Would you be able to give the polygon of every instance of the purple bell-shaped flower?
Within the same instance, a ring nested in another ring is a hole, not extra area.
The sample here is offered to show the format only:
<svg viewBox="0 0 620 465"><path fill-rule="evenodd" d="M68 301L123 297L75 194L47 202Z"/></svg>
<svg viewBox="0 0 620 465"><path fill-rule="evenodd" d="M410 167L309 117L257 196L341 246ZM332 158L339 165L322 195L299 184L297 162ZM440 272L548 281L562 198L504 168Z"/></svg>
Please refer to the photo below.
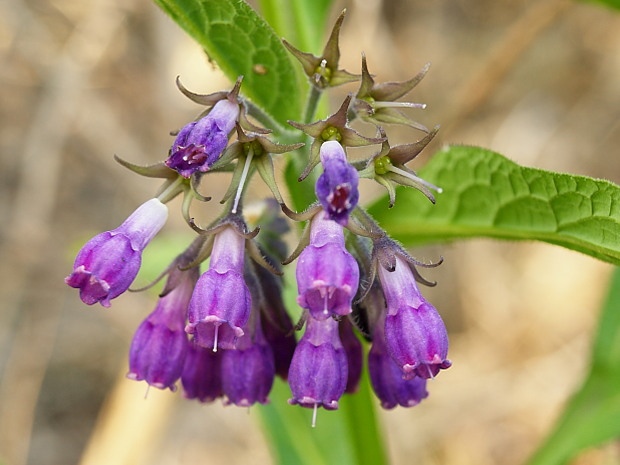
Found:
<svg viewBox="0 0 620 465"><path fill-rule="evenodd" d="M215 400L223 395L221 376L221 366L222 352L215 352L210 348L202 347L190 341L181 377L181 381L183 388L185 398L192 399L197 399L201 402L207 403Z"/></svg>
<svg viewBox="0 0 620 465"><path fill-rule="evenodd" d="M222 358L222 380L223 392L227 399L224 403L245 407L249 407L257 402L263 404L268 402L268 396L274 381L275 373L274 356L270 346L262 332L258 315L255 315L253 331L246 328L246 334L239 339L236 349L223 351Z"/></svg>
<svg viewBox="0 0 620 465"><path fill-rule="evenodd" d="M451 366L451 362L447 360L448 344L448 335L444 324L436 309L425 300L417 287L414 276L407 261L396 254L395 259L395 268L392 272L387 270L382 266L378 267L379 275L387 305L387 315L385 321L385 336L388 352L401 369L407 379L416 376L423 378L431 378L437 375L440 370Z"/></svg>
<svg viewBox="0 0 620 465"><path fill-rule="evenodd" d="M251 295L243 277L244 265L244 253L245 239L232 227L227 226L217 233L214 240L209 269L200 278L196 286L189 305L188 318L188 323L185 329L187 333L194 335L195 342L204 347L211 347L215 352L218 348L229 349L234 349L237 341L244 333L242 328L247 322L250 314L251 304Z"/></svg>
<svg viewBox="0 0 620 465"><path fill-rule="evenodd" d="M372 345L368 355L368 366L371 384L375 393L380 400L383 408L391 409L397 406L410 407L417 405L420 401L428 396L426 389L426 379L416 376L410 379L404 379L402 371L390 356L387 350L384 331L385 315L381 315L376 323L373 333Z"/></svg>
<svg viewBox="0 0 620 465"><path fill-rule="evenodd" d="M99 234L86 243L79 252L75 260L73 272L64 280L69 286L80 289L80 297L85 304L92 305L98 302L105 307L110 307L110 300L125 292L134 280L140 268L142 251L163 226L167 220L168 207L155 198L146 202L139 207L116 229Z"/></svg>
<svg viewBox="0 0 620 465"><path fill-rule="evenodd" d="M316 409L320 406L328 410L338 409L338 401L345 391L347 385L348 371L347 356L339 337L338 322L331 318L320 320L308 318L306 324L306 331L297 346L290 366L288 380L293 396L288 403ZM316 418L314 415L313 420L313 426Z"/></svg>
<svg viewBox="0 0 620 465"><path fill-rule="evenodd" d="M182 271L177 267L172 267L164 292L169 291L160 298L154 311L144 320L135 333L130 349L128 378L138 381L144 380L150 385L161 389L170 388L173 392L176 388L175 383L181 376L189 343L187 335L184 330L188 305L199 273L197 267ZM167 287L172 284L171 289Z"/></svg>
<svg viewBox="0 0 620 465"><path fill-rule="evenodd" d="M182 176L188 178L195 172L206 172L219 158L228 143L229 134L234 128L240 112L239 104L227 99L222 99L216 103L208 114L199 120L190 123L183 127L177 136L171 148L169 156L165 163L170 168L175 170Z"/></svg>

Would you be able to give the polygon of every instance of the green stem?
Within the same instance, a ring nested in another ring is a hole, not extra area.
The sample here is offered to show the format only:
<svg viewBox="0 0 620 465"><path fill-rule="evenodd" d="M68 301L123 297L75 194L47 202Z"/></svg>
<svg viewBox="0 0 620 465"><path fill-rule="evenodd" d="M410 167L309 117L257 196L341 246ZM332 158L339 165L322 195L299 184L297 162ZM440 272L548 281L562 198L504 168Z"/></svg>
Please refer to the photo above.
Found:
<svg viewBox="0 0 620 465"><path fill-rule="evenodd" d="M161 186L159 193L155 196L163 203L167 203L178 195L178 194L184 190L181 186L186 179L179 175L176 179L167 181Z"/></svg>
<svg viewBox="0 0 620 465"><path fill-rule="evenodd" d="M268 129L271 129L275 132L281 135L287 139L293 139L298 137L298 132L290 130L282 126L277 122L273 118L267 114L261 109L251 102L247 100L244 100L244 104L245 104L249 115L256 119L260 123Z"/></svg>
<svg viewBox="0 0 620 465"><path fill-rule="evenodd" d="M310 123L314 119L316 111L322 92L322 90L311 84L311 88L306 105L304 115L304 123Z"/></svg>

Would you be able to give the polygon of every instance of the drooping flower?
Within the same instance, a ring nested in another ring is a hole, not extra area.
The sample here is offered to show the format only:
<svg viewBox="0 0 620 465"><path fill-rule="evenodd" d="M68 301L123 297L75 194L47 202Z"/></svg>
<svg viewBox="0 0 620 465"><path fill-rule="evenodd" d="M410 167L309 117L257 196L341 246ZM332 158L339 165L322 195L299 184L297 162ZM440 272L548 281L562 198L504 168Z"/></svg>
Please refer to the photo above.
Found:
<svg viewBox="0 0 620 465"><path fill-rule="evenodd" d="M415 406L428 396L426 389L426 379L416 376L410 379L404 379L401 369L389 355L386 345L384 328L385 322L385 314L381 314L376 323L373 333L372 345L368 355L368 368L372 387L375 393L380 400L383 408L391 409L397 406L410 407Z"/></svg>
<svg viewBox="0 0 620 465"><path fill-rule="evenodd" d="M229 134L234 128L240 112L239 103L225 98L216 103L207 115L198 120L185 125L178 134L171 148L169 156L165 163L169 167L174 170L187 179L195 172L206 172L218 159L228 143Z"/></svg>
<svg viewBox="0 0 620 465"><path fill-rule="evenodd" d="M223 395L221 376L221 366L222 352L215 352L210 348L206 348L198 345L191 341L189 345L181 377L182 384L185 398L192 399L197 399L201 402L207 403L215 400Z"/></svg>
<svg viewBox="0 0 620 465"><path fill-rule="evenodd" d="M227 398L226 403L244 407L249 407L257 402L263 404L268 402L268 395L272 387L275 375L274 356L270 346L262 332L258 315L254 315L253 328L246 328L246 334L240 338L235 349L222 351L222 385L224 394Z"/></svg>
<svg viewBox="0 0 620 465"><path fill-rule="evenodd" d="M346 315L351 313L352 300L356 293L359 281L359 269L357 263L345 247L343 228L337 223L328 219L326 212L319 212L313 218L310 227L310 245L305 248L299 257L296 272L299 295L297 299L300 306L309 310L312 317L316 319L326 319L333 315Z"/></svg>
<svg viewBox="0 0 620 465"><path fill-rule="evenodd" d="M168 207L155 198L146 202L139 207L116 229L99 234L86 243L77 256L75 260L73 272L64 280L69 286L80 289L80 297L85 304L92 305L98 302L105 307L110 307L110 300L118 296L127 290L135 278L140 268L142 251L165 224L168 214Z"/></svg>
<svg viewBox="0 0 620 465"><path fill-rule="evenodd" d="M188 337L184 330L188 305L199 273L196 267L185 270L179 269L175 262L170 272L164 292L155 309L142 323L138 328L134 336L130 349L128 378L138 381L144 380L150 385L161 389L170 388L173 392L176 388L175 383L181 376L189 344Z"/></svg>
<svg viewBox="0 0 620 465"><path fill-rule="evenodd" d="M379 275L387 305L387 312L385 324L385 336L387 349L393 359L401 369L404 377L408 379L417 376L424 378L430 378L436 376L441 369L445 369L451 366L451 362L447 360L448 344L448 336L444 323L435 308L424 299L417 286L409 264L405 259L398 255L394 255L394 270L388 270L383 265L378 266Z"/></svg>
<svg viewBox="0 0 620 465"><path fill-rule="evenodd" d="M237 341L244 333L242 328L247 322L250 314L251 304L251 296L243 275L245 238L241 235L231 226L226 226L219 232L215 236L209 269L199 279L189 304L188 321L186 332L194 335L195 342L204 347L212 347L214 351L219 348L234 349Z"/></svg>
<svg viewBox="0 0 620 465"><path fill-rule="evenodd" d="M345 150L338 141L325 141L320 148L320 158L324 170L316 183L315 190L317 197L330 218L343 226L347 224L349 215L356 205L359 199L358 183L359 179L357 170L347 162Z"/></svg>
<svg viewBox="0 0 620 465"><path fill-rule="evenodd" d="M338 401L346 389L348 374L347 358L338 333L338 322L331 318L320 320L308 317L305 332L298 344L290 367L288 380L293 396L288 403L316 409L322 407L328 410L338 409Z"/></svg>

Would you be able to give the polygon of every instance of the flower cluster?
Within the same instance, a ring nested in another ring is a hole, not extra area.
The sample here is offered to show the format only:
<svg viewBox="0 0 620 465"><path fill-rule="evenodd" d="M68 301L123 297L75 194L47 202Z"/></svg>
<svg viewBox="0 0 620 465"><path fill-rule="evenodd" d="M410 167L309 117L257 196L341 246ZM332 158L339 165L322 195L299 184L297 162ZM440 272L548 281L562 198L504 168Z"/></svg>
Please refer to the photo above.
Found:
<svg viewBox="0 0 620 465"><path fill-rule="evenodd" d="M270 130L256 125L247 116L257 109L241 96L241 77L231 91L200 96L177 83L182 93L207 109L177 132L166 159L155 165L143 167L118 159L121 164L139 174L165 180L156 196L141 206L118 228L95 236L80 250L66 284L79 289L82 302L110 307L110 301L129 289L138 272L143 250L163 226L168 214L167 202L183 193L182 215L198 236L161 274L167 278L154 310L137 329L130 348L128 377L161 389L175 390L179 380L185 397L209 403L221 397L226 404L248 407L256 403L266 403L276 375L288 381L292 393L288 403L314 409L313 425L318 407L334 411L344 393L356 392L363 368L363 338L371 343L367 364L372 385L384 408L416 405L428 395L425 381L449 366L447 329L435 308L423 298L417 283L428 284L417 271L420 266L436 266L417 262L358 205L360 179L374 179L388 190L391 206L395 201L397 184L417 188L434 203L433 191L442 192L406 166L432 140L438 129L429 130L400 112L399 108L420 108L419 104L396 102L421 80L429 66L409 81L376 84L363 57L360 76L339 69L338 35L344 16L340 15L320 58L284 44L302 64L316 94L348 82L361 81L358 93L348 95L336 113L319 121L289 122L299 133L299 139L312 138L308 152L300 150L304 143L277 144ZM317 201L300 214L290 209L279 191L273 170L276 155L294 151L293 157L306 157L307 165L298 178L303 181L320 165L321 171L313 183ZM190 214L191 202L211 200L199 193L204 178L214 172L232 172L232 181L222 201L225 205L220 216L207 227L198 226ZM418 142L391 147L382 124L404 124L426 133ZM256 171L274 194L272 199L244 206L246 186ZM283 266L296 262L297 306L288 309L283 300ZM290 228L280 209L292 220L306 223L298 247L289 255L282 237ZM351 119L358 118L377 124L377 137L366 137L350 127ZM349 147L380 146L367 160L351 162Z"/></svg>

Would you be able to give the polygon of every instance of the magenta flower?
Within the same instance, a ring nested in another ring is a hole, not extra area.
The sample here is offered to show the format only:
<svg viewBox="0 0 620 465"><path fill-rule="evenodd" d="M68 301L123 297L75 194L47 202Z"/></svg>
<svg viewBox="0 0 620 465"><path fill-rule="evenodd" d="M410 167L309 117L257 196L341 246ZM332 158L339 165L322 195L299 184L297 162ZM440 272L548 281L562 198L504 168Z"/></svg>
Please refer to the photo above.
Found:
<svg viewBox="0 0 620 465"><path fill-rule="evenodd" d="M106 307L110 307L110 300L118 296L127 290L135 278L140 268L142 251L146 246L165 224L168 214L168 207L155 198L146 202L139 207L116 229L99 234L86 243L79 252L75 260L73 272L64 280L69 286L80 289L80 297L85 304L92 305L99 302Z"/></svg>
<svg viewBox="0 0 620 465"><path fill-rule="evenodd" d="M297 299L300 306L309 310L312 317L316 319L326 319L333 315L345 315L350 313L352 300L357 291L359 280L359 269L357 263L350 253L345 248L343 229L339 224L328 219L326 213L320 211L312 220L310 238L310 245L304 249L300 255L296 270L297 283L299 295Z"/></svg>
<svg viewBox="0 0 620 465"><path fill-rule="evenodd" d="M198 268L193 268L183 271L175 267L171 270L166 287L172 283L175 283L171 290L160 298L154 311L144 320L135 333L130 349L128 378L138 381L145 380L149 385L162 389L169 388L173 391L177 390L175 384L181 376L189 344L188 337L184 330L187 310L194 286L198 278Z"/></svg>
<svg viewBox="0 0 620 465"><path fill-rule="evenodd" d="M171 148L169 156L165 163L169 167L175 170L184 177L189 178L195 171L206 172L218 159L228 143L229 134L235 126L240 111L239 104L226 99L222 99L216 103L208 114L199 120L190 123L183 127L177 136Z"/></svg>
<svg viewBox="0 0 620 465"><path fill-rule="evenodd" d="M320 406L329 410L338 409L338 401L345 391L347 385L348 373L347 357L338 333L338 322L331 318L320 320L308 318L305 332L298 344L291 363L288 380L293 396L289 403L315 409Z"/></svg>
<svg viewBox="0 0 620 465"><path fill-rule="evenodd" d="M325 141L320 148L320 158L324 171L318 179L315 188L316 195L330 219L335 221L343 226L347 224L349 215L358 203L359 197L358 185L359 179L357 170L347 162L345 150L338 141Z"/></svg>
<svg viewBox="0 0 620 465"><path fill-rule="evenodd" d="M382 265L378 266L379 275L387 305L387 314L385 324L385 336L388 352L401 369L407 379L416 376L423 378L430 378L436 376L440 369L445 369L451 366L451 362L447 360L448 344L448 338L445 326L440 316L433 306L425 300L418 289L412 272L408 263L401 256L395 255L395 269L391 271L386 270Z"/></svg>
<svg viewBox="0 0 620 465"><path fill-rule="evenodd" d="M197 344L206 347L229 349L234 349L237 341L244 333L242 327L248 322L251 306L251 295L243 277L245 239L231 227L226 227L216 234L209 268L199 279L189 304L188 323L185 329L187 333L193 334Z"/></svg>

